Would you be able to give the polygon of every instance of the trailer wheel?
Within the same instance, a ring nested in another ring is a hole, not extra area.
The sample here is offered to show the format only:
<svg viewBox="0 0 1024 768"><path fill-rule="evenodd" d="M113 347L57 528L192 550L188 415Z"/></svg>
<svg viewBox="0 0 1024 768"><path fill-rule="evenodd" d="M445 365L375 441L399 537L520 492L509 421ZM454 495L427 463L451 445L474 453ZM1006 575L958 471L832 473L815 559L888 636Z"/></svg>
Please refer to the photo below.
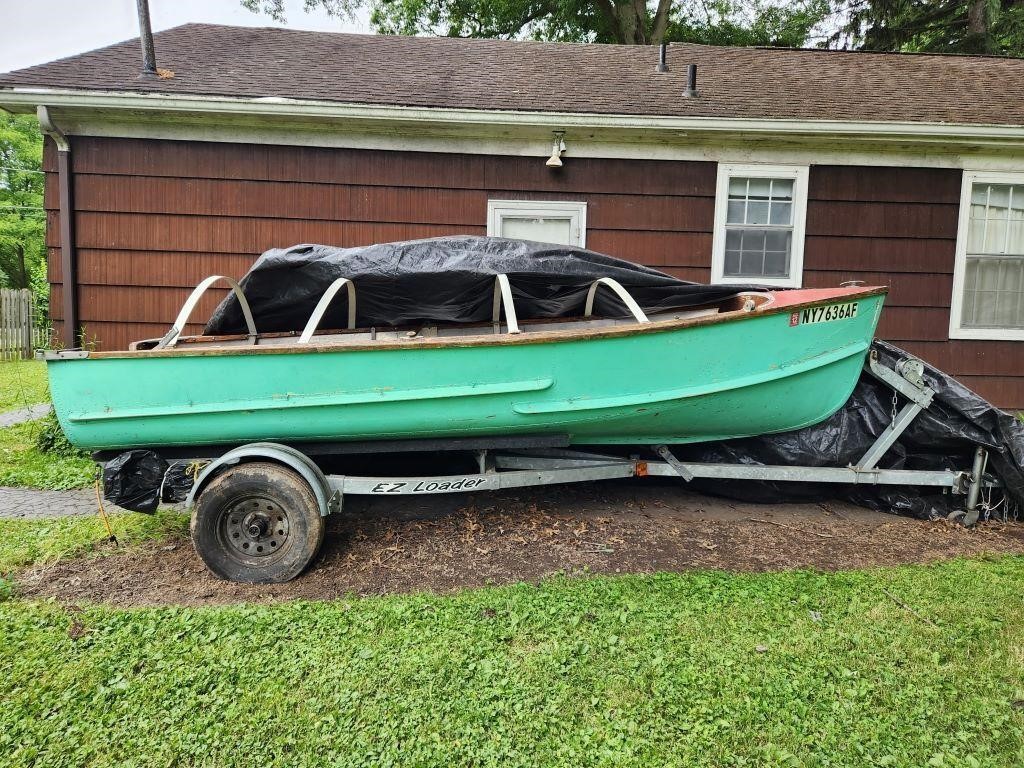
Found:
<svg viewBox="0 0 1024 768"><path fill-rule="evenodd" d="M192 538L197 553L212 572L223 579L249 583L277 583L289 581L299 575L315 557L324 537L325 524L314 495L307 482L292 470L273 463L254 462L237 465L216 476L198 495L191 521Z"/></svg>

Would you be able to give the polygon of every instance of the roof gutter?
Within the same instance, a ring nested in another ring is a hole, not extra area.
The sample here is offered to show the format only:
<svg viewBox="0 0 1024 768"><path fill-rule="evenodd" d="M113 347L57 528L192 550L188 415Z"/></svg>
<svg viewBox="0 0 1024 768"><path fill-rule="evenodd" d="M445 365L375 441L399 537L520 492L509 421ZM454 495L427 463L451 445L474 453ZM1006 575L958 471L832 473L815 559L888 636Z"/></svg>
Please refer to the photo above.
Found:
<svg viewBox="0 0 1024 768"><path fill-rule="evenodd" d="M262 116L323 118L429 124L515 126L549 129L581 128L649 131L818 136L852 135L882 139L1024 141L1024 126L1019 125L737 118L638 115L460 109L362 104L271 97L243 98L189 95L145 94L126 92L87 91L40 88L13 88L0 91L0 105L27 108L45 101L49 107Z"/></svg>
<svg viewBox="0 0 1024 768"><path fill-rule="evenodd" d="M72 201L72 184L70 162L71 147L69 139L53 122L47 106L41 105L37 107L37 117L42 131L53 140L57 147L60 235L61 248L62 322L61 343L68 348L77 347L78 325L77 302L77 263L74 234L74 215Z"/></svg>

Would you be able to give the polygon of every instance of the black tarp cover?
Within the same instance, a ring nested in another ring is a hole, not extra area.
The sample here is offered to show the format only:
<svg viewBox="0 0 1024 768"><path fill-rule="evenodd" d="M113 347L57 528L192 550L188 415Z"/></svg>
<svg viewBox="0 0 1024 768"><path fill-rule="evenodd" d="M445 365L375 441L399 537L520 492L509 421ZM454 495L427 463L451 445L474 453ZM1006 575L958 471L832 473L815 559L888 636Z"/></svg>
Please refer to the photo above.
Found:
<svg viewBox="0 0 1024 768"><path fill-rule="evenodd" d="M919 414L878 464L885 469L971 469L976 445L989 451L988 472L1000 479L1015 510L1024 509L1024 423L994 406L943 372L925 363L925 382L936 392L931 405ZM893 412L905 404L903 397L893 402L893 390L864 372L848 402L833 416L813 426L790 432L719 442L677 447L677 456L690 461L796 466L845 466L856 464L892 420ZM711 493L758 502L791 501L842 497L862 506L927 518L964 508L964 496L939 495L939 489L762 482L719 482L695 480L693 486ZM894 369L898 361L914 356L884 341L875 340L872 347L882 365Z"/></svg>
<svg viewBox="0 0 1024 768"><path fill-rule="evenodd" d="M611 277L621 283L644 309L653 312L716 302L753 286L710 286L682 281L658 271L585 249L520 240L471 236L455 236L348 248L306 244L264 252L240 282L260 332L301 331L327 287L340 276L352 280L356 290L357 323L360 327L401 325L422 322L485 322L491 319L495 275L508 275L519 319L581 316L588 287L598 278ZM217 307L205 329L207 335L246 333L246 327L236 298L231 293ZM320 328L345 328L347 317L345 291L340 292L324 316ZM611 291L600 290L595 303L595 315L619 317L629 313Z"/></svg>

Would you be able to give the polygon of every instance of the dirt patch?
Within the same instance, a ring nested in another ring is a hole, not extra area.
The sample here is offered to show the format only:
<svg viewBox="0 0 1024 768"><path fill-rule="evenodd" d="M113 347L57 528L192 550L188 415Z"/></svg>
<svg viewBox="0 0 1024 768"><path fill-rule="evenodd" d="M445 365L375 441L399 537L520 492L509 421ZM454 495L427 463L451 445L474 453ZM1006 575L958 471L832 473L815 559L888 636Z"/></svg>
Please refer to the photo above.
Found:
<svg viewBox="0 0 1024 768"><path fill-rule="evenodd" d="M121 606L180 604L190 605L334 598L353 593L363 595L426 590L444 592L466 587L539 580L556 573L634 573L709 568L751 572L810 567L826 570L920 562L987 553L1024 553L1024 524L983 524L972 530L875 513L845 503L762 505L735 503L693 494L670 484L607 483L487 494L414 497L407 500L357 498L347 502L346 512L329 521L328 535L319 558L305 575L285 585L249 586L218 581L206 571L187 540L164 541L142 550L66 562L20 574L20 593L29 598L54 597L66 603L101 602Z"/></svg>

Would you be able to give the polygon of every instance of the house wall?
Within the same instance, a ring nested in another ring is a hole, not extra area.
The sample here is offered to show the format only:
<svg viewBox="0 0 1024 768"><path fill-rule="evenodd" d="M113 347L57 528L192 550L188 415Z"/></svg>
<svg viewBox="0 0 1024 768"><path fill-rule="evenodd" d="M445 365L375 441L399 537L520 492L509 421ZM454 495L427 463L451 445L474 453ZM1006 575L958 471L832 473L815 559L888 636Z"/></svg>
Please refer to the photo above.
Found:
<svg viewBox="0 0 1024 768"><path fill-rule="evenodd" d="M488 198L587 201L587 247L648 265L688 280L709 280L716 177L715 162L571 158L554 173L539 158L87 137L74 137L72 158L80 316L87 338L105 349L123 348L134 339L162 336L194 284L211 273L240 277L262 250L305 242L322 242L345 246L448 234L485 234ZM892 287L878 334L941 367L1004 408L1024 408L1024 342L949 341L947 337L961 175L956 169L812 166L810 171L804 270L806 286L832 286L851 278ZM60 325L61 285L55 151L49 141L45 155L52 310ZM217 289L200 304L188 332L196 332L224 292Z"/></svg>

